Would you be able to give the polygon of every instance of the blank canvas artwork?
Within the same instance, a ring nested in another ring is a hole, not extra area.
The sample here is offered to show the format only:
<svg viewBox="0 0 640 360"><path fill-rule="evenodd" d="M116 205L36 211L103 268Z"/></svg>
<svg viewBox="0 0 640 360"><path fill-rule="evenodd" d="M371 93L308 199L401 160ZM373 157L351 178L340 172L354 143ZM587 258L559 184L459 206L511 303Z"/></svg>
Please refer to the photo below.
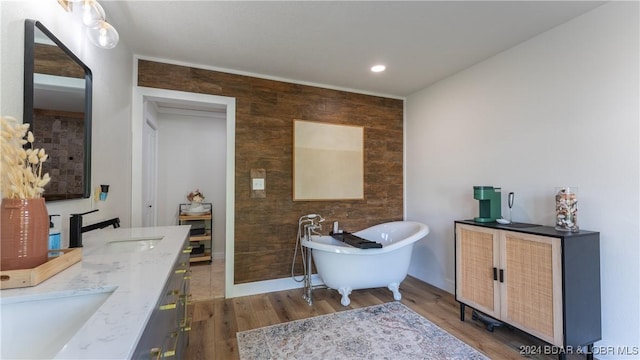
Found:
<svg viewBox="0 0 640 360"><path fill-rule="evenodd" d="M364 199L363 184L364 180L363 159L363 127L359 126L337 125L310 121L294 120L294 200L327 200Z"/></svg>

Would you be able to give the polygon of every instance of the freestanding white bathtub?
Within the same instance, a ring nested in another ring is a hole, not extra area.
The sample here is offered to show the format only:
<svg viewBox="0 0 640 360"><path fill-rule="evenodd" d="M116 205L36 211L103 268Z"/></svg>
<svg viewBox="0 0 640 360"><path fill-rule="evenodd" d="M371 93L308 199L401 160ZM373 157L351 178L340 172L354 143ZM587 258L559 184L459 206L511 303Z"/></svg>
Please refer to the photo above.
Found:
<svg viewBox="0 0 640 360"><path fill-rule="evenodd" d="M350 302L349 296L352 290L387 286L393 293L395 300L400 300L399 284L406 278L414 244L429 233L429 227L421 223L409 221L396 221L376 225L352 234L362 238L383 244L383 248L365 249L355 248L329 236L312 235L310 240L302 239L302 245L312 250L312 256L319 275L327 287L337 290L342 296L341 302L342 306L348 306Z"/></svg>

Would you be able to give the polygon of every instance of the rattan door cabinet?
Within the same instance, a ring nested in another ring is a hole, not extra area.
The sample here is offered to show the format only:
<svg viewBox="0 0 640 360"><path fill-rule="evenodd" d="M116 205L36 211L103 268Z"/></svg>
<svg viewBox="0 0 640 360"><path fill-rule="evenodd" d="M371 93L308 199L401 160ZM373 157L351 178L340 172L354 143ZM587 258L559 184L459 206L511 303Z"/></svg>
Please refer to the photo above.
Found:
<svg viewBox="0 0 640 360"><path fill-rule="evenodd" d="M513 326L542 340L551 345L536 349L542 352L557 354L561 360L568 354L584 352L592 359L593 343L601 339L599 233L591 231L561 232L552 227L518 223L503 225L496 223L477 223L472 220L455 221L455 296L460 305L460 319L464 321L466 305L500 322Z"/></svg>

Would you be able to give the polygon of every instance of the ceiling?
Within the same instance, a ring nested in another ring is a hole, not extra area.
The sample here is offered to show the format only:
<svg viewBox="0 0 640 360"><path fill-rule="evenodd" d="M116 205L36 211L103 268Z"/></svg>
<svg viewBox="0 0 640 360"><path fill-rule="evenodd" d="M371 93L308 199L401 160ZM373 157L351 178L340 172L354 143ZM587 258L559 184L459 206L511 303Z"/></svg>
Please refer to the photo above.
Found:
<svg viewBox="0 0 640 360"><path fill-rule="evenodd" d="M394 97L404 97L601 5L601 1L292 1L119 1L101 0L109 21L120 33L120 41L138 55L239 73ZM386 64L387 71L373 74L368 68L377 63Z"/></svg>

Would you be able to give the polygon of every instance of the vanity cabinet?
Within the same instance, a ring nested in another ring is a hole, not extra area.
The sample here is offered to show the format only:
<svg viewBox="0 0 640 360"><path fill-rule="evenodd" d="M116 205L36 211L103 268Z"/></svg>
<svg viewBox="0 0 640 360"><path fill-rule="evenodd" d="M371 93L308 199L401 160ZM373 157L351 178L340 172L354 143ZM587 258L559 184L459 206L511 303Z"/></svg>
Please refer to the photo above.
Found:
<svg viewBox="0 0 640 360"><path fill-rule="evenodd" d="M154 309L134 352L133 359L151 359L166 358L181 359L188 342L188 335L191 328L191 320L188 316L188 307L190 300L190 289L189 285L191 276L189 257L192 248L188 239L184 243L182 250L172 269L171 274L164 287L161 296Z"/></svg>
<svg viewBox="0 0 640 360"><path fill-rule="evenodd" d="M212 212L212 203L202 203L204 211L190 211L190 204L179 204L179 225L191 225L190 238L193 247L193 251L190 258L190 263L208 261L210 264L212 260L213 219Z"/></svg>
<svg viewBox="0 0 640 360"><path fill-rule="evenodd" d="M561 349L575 349L578 345L592 347L593 343L601 339L599 233L587 231L573 233L556 231L553 227L523 224L476 223L472 220L455 221L455 296L460 305L460 317L464 322L464 309L468 306L500 321L515 327Z"/></svg>

